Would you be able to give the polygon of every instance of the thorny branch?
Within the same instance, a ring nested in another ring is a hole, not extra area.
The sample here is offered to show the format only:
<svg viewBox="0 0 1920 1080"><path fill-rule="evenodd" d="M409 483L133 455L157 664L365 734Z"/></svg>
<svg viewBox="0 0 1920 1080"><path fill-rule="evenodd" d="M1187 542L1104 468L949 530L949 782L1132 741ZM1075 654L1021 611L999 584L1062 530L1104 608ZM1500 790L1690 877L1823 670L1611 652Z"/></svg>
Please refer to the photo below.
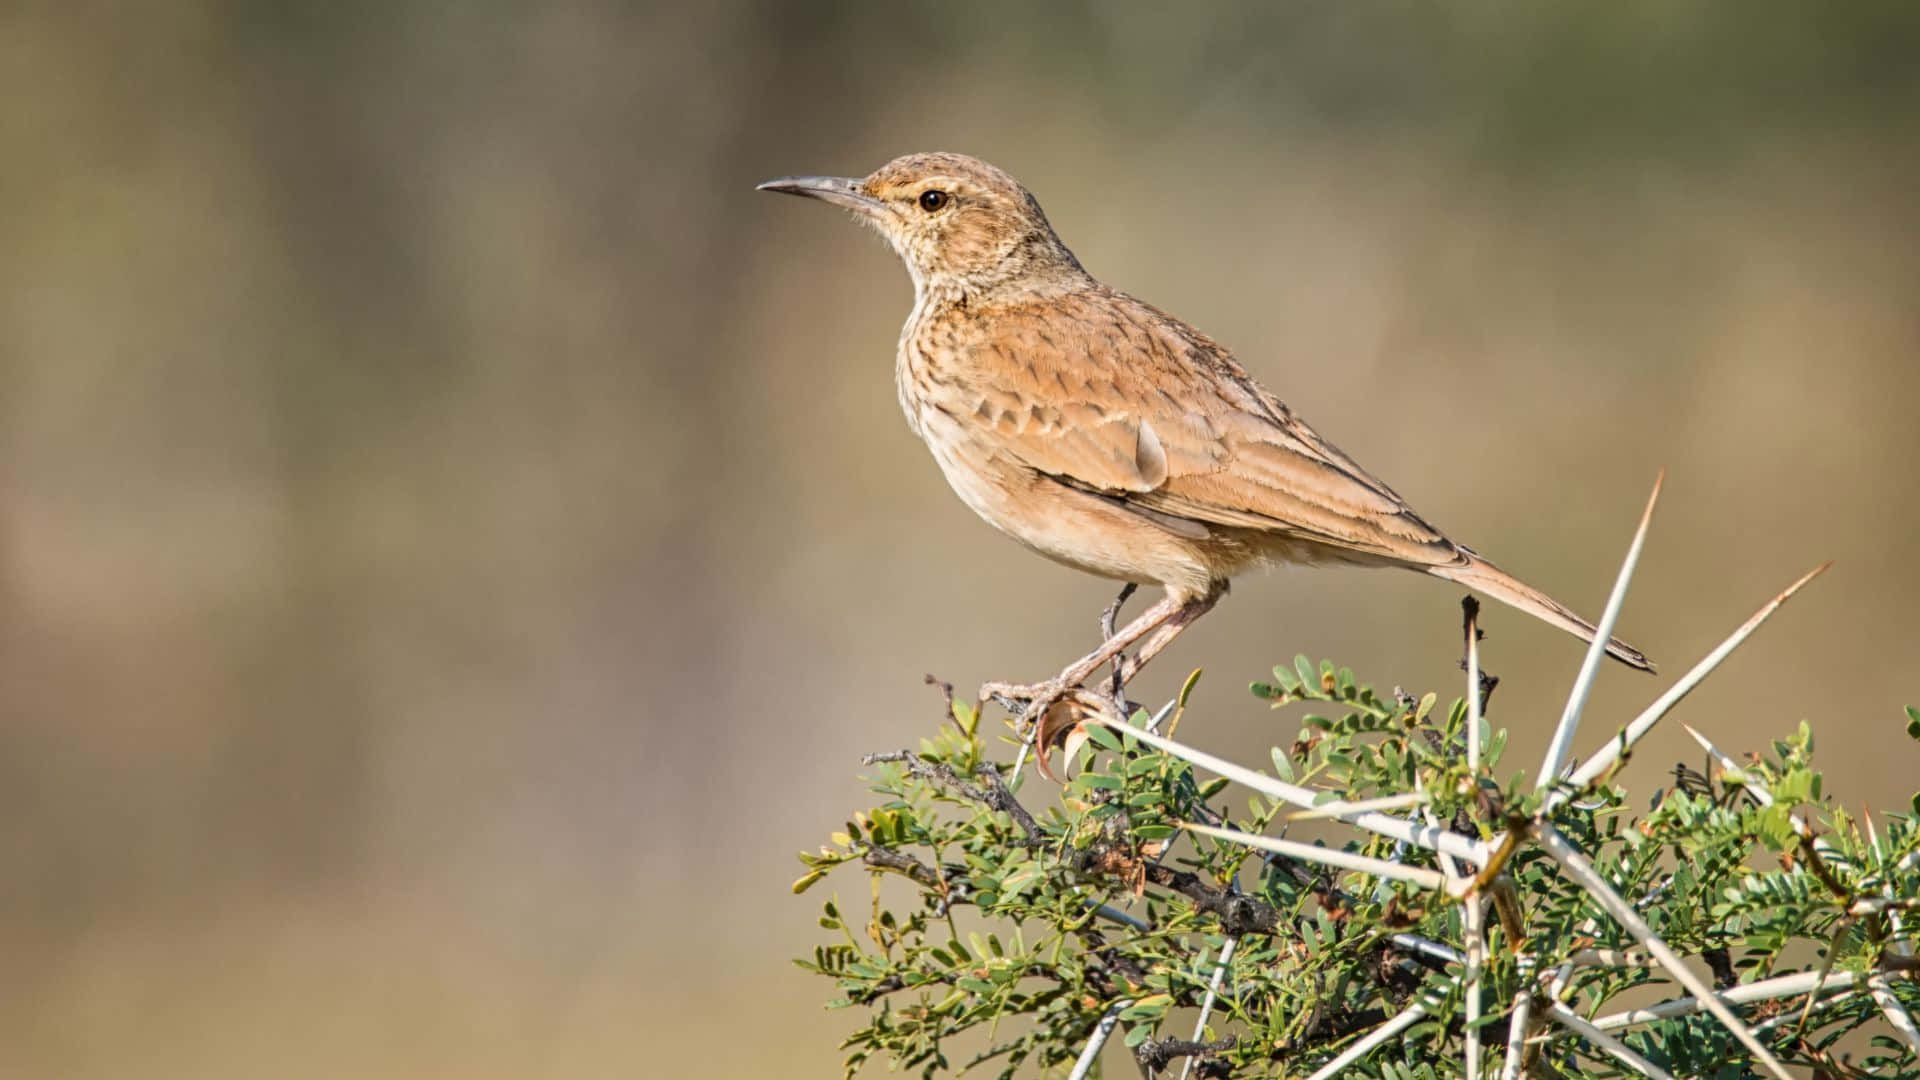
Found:
<svg viewBox="0 0 1920 1080"><path fill-rule="evenodd" d="M1273 936L1279 925L1279 913L1270 905L1254 897L1209 885L1195 874L1151 863L1145 869L1146 880L1150 883L1180 893L1192 901L1196 910L1214 915L1221 920L1221 933L1230 936L1251 933Z"/></svg>
<svg viewBox="0 0 1920 1080"><path fill-rule="evenodd" d="M1461 604L1463 616L1463 639L1470 634L1472 642L1485 641L1485 632L1478 622L1480 606L1477 598L1469 594L1462 597ZM1489 706L1492 694L1501 680L1483 669L1479 673L1478 687L1480 713L1485 716ZM1462 672L1470 670L1467 655L1469 643L1463 641L1462 652L1459 667Z"/></svg>
<svg viewBox="0 0 1920 1080"><path fill-rule="evenodd" d="M1382 1041L1430 1008L1429 1033L1406 1037L1435 1048L1467 1031L1468 1020L1424 996L1410 1006L1412 995L1473 970L1471 955L1450 947L1446 923L1432 920L1452 904L1411 904L1364 887L1344 892L1341 873L1308 854L1265 857L1264 890L1248 896L1235 883L1246 862L1199 849L1185 868L1167 864L1170 831L1204 820L1222 829L1258 828L1272 817L1256 805L1254 825L1236 825L1189 795L1198 779L1167 768L1168 758L1225 773L1219 759L1179 744L1154 743L1155 753L1092 754L1085 768L1102 782L1076 785L1068 816L1043 826L1014 798L997 766L983 763L979 736L955 708L950 686L928 677L941 691L947 715L961 719L959 751L874 753L865 764L894 763L917 787L895 791L904 800L874 813L878 826L856 817L868 839L801 859L818 868L853 860L909 879L928 894L932 918L942 918L952 904L969 903L1028 916L1048 910L1064 915L1049 945L1018 944L1003 955L996 939L984 967L977 938L971 960L956 941L947 945L961 960L945 959L936 941L924 941L926 912L882 924L877 892L873 935L886 956L866 952L857 940L824 953L813 969L842 977L849 1000L865 1004L894 991L937 984L949 989L883 1008L874 1025L848 1044L867 1047L849 1058L850 1069L873 1053L927 1045L915 1031L949 1034L977 1023L997 1023L1002 1010L1043 1013L1042 1030L1003 1043L989 1053L1042 1064L1071 1059L1076 1039L1083 1067L1115 1024L1132 1025L1136 1059L1149 1078L1177 1059L1188 1059L1181 1076L1231 1076L1269 1061L1291 1073L1370 1028L1376 1038L1354 1046L1354 1053L1395 1053ZM1866 1010L1864 990L1826 995L1788 987L1785 976L1741 983L1756 951L1716 933L1679 935L1713 975L1709 986L1638 916L1680 887L1671 873L1651 885L1628 872L1610 887L1595 862L1620 858L1611 832L1555 831L1561 805L1589 813L1622 795L1612 786L1636 740L1792 592L1791 588L1753 618L1603 748L1569 790L1589 796L1585 805L1564 791L1540 804L1489 776L1494 758L1476 762L1467 781L1458 781L1448 766L1416 776L1415 790L1449 810L1429 821L1482 840L1472 866L1439 860L1451 881L1473 880L1494 899L1511 962L1480 969L1500 993L1541 994L1532 1023L1515 1024L1515 1015L1481 1014L1477 1038L1496 1047L1512 1042L1509 1071L1517 1065L1531 1075L1559 1075L1596 1051L1622 1056L1623 1047L1569 1023L1575 998L1582 1018L1618 991L1649 979L1628 969L1643 968L1680 980L1695 995L1598 1019L1593 1032L1669 1020L1708 1010L1775 1075L1785 1075L1768 1049L1826 1076L1863 1075L1802 1025L1815 1006L1855 1026L1877 1006L1913 1041L1896 989L1908 998L1916 963L1899 916L1916 908L1914 898L1897 894L1893 878L1860 876L1869 857L1884 875L1911 873L1915 859L1913 830L1906 828L1892 855L1882 855L1877 837L1868 857L1842 823L1830 837L1816 836L1798 812L1781 871L1735 866L1753 875L1807 872L1838 905L1838 928L1826 943L1828 965L1843 950L1869 962L1880 990ZM1292 765L1276 756L1276 769L1308 778L1330 791L1401 797L1407 780L1370 754L1415 734L1441 759L1458 757L1458 717L1480 713L1499 680L1483 675L1454 713L1414 711L1415 697L1397 692L1406 727L1375 744L1359 740L1382 734L1365 712L1340 721L1309 717L1326 735L1294 744ZM1265 969L1272 959L1235 965L1226 998L1234 1023L1262 1024L1261 1010L1284 1002L1294 1009L1287 1023L1249 1045L1245 1033L1208 1042L1204 1018L1191 1039L1139 1039L1164 1021L1168 1007L1194 1006L1210 969L1216 988L1227 965L1209 969L1196 933L1277 940L1289 984ZM1539 934L1539 927L1571 926L1562 899L1583 892L1642 944L1628 952L1604 948L1590 931ZM1714 784L1712 764L1703 774L1684 770L1676 785L1724 810L1769 803L1768 791L1753 782ZM1202 924L1154 926L1100 902L1102 897L1142 893L1157 890L1146 915L1193 912L1213 917ZM1347 672L1323 664L1312 699L1378 701ZM1639 831L1685 861L1695 849L1670 821L1642 817ZM965 802L1006 817L972 814L965 823L939 824L924 811L928 791L940 802ZM1804 745L1796 751L1775 791L1808 791ZM1309 891L1320 901L1312 916L1267 901L1275 886L1298 900ZM1589 683L1583 675L1555 741L1570 733ZM1463 603L1463 637L1470 649L1479 638L1472 599ZM1013 991L1009 975L1052 979L1055 989ZM930 836L927 862L898 849L908 836ZM1002 870L995 865L994 847L1011 847L1023 852ZM1571 982L1567 973L1580 966L1618 969ZM1392 859L1429 859L1403 838ZM939 859L957 840L965 845L966 862ZM1549 889L1540 866L1579 889ZM1284 699L1298 684L1278 668L1284 692L1260 696ZM1751 1028L1727 1008L1737 1004L1761 1022ZM1241 768L1231 778L1274 796ZM1802 974L1817 988L1826 978L1827 967ZM1399 1052L1411 1064L1423 1054L1410 1043ZM1786 1000L1806 992L1806 1010L1791 1009ZM1295 665L1307 686L1315 682L1304 659ZM1805 927L1785 930L1790 941L1809 938ZM1318 739L1339 739L1337 760ZM1585 854L1565 842L1568 834L1590 848ZM1583 1038L1588 1045L1576 1051L1565 1041ZM1477 1071L1470 1042L1467 1076ZM1742 833L1739 841L1750 846L1761 837ZM1697 873L1722 874L1703 861ZM990 974L1007 990L987 989ZM1063 955L1060 941L1082 946ZM1784 1027L1797 1010L1802 1024ZM1029 905L1036 895L1052 908ZM1104 1024L1090 1037L1087 1023ZM1008 842L1007 821L1018 833Z"/></svg>
<svg viewBox="0 0 1920 1080"><path fill-rule="evenodd" d="M1208 884L1197 875L1155 863L1141 864L1131 850L1122 852L1111 845L1093 845L1077 861L1082 870L1112 875L1125 867L1143 874L1146 882L1178 892L1193 901L1197 910L1216 915L1222 921L1222 932L1233 935L1245 933L1274 934L1279 926L1279 914L1272 906L1254 897ZM1037 823L1005 786L993 764L983 763L977 773L984 783L972 784L943 762L928 762L915 753L905 750L866 755L863 764L898 763L910 774L937 784L955 795L1008 814L1024 832L1030 846L1042 845L1046 838ZM902 873L926 886L947 890L947 879L911 857L885 848L872 848L865 857L870 866Z"/></svg>
<svg viewBox="0 0 1920 1080"><path fill-rule="evenodd" d="M1238 1044L1238 1037L1230 1035L1218 1040L1207 1042L1169 1038L1158 1040L1149 1039L1141 1043L1134 1051L1135 1060L1150 1076L1167 1067L1174 1059L1184 1057L1208 1057L1233 1048Z"/></svg>
<svg viewBox="0 0 1920 1080"><path fill-rule="evenodd" d="M947 885L944 875L938 874L917 858L887 847L872 844L863 855L863 860L868 866L902 874L924 887L946 891Z"/></svg>
<svg viewBox="0 0 1920 1080"><path fill-rule="evenodd" d="M901 751L867 754L861 761L866 766L882 763L898 763L905 766L909 774L939 784L954 794L1009 815L1031 843L1042 840L1043 836L1036 821L1006 786L995 765L982 762L975 773L984 780L983 785L975 785L963 778L950 766L940 762L928 762L912 751Z"/></svg>

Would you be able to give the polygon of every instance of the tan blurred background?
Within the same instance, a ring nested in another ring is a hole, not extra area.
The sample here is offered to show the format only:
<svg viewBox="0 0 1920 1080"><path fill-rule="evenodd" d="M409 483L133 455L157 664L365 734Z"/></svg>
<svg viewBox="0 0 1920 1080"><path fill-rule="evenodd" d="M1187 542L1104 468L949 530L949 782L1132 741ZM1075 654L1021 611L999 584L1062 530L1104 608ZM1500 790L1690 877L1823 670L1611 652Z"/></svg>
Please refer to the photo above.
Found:
<svg viewBox="0 0 1920 1080"><path fill-rule="evenodd" d="M899 417L889 369L911 290L891 254L837 212L751 190L784 172L860 173L911 149L972 151L1025 179L1088 267L1229 342L1257 375L1451 532L1586 611L1596 612L1657 467L1671 478L1622 632L1666 664L1660 682L1609 670L1581 745L1590 747L1783 584L1825 558L1837 566L1685 706L1684 718L1742 749L1811 719L1834 786L1854 805L1903 806L1920 768L1898 710L1920 699L1920 491L1920 243L1920 10L1906 4L1709 5L1652 1L1600 6L1301 3L1178 15L1147 3L1028 10L1025 4L452 5L14 4L0 12L0 776L0 1076L834 1076L846 1015L818 1012L831 988L786 963L815 940L816 897L787 896L794 860L862 801L857 755L912 743L936 715L924 671L960 682L1042 676L1088 646L1109 586L1026 555L966 512ZM1194 739L1256 756L1295 729L1246 696L1245 683L1296 652L1338 657L1381 685L1454 690L1458 590L1403 574L1287 572L1248 580L1144 681L1151 696L1205 664ZM1580 650L1557 632L1502 610L1489 618L1496 719L1518 728L1515 768L1534 760ZM1629 774L1648 793L1685 748L1669 732Z"/></svg>

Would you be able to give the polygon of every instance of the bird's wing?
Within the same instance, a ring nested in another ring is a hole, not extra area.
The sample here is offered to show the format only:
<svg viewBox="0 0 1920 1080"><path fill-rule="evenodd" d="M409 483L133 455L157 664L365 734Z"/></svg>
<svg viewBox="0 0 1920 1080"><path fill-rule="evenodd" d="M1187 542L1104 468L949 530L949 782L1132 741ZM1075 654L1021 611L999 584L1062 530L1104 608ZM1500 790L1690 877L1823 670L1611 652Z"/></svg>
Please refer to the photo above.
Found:
<svg viewBox="0 0 1920 1080"><path fill-rule="evenodd" d="M1254 381L1223 349L1198 331L1126 295L1102 290L994 312L994 336L980 347L1000 352L975 364L964 382L973 389L972 409L982 433L1002 452L1070 485L1112 497L1179 532L1178 521L1271 532L1397 562L1431 566L1465 561L1460 549L1415 513L1397 494L1324 439Z"/></svg>

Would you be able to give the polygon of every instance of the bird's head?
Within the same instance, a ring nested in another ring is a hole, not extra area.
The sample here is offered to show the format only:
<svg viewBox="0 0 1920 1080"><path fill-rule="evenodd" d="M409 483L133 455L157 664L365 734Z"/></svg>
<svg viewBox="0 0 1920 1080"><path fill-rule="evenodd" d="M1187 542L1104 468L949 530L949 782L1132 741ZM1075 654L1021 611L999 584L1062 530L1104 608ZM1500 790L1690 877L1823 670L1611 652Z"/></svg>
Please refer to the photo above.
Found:
<svg viewBox="0 0 1920 1080"><path fill-rule="evenodd" d="M1035 198L1009 174L983 161L953 153L918 153L894 159L863 179L816 176L785 177L760 184L759 189L810 197L845 207L882 234L904 260L918 288L954 291L964 295L1081 272L1077 261L1056 236Z"/></svg>

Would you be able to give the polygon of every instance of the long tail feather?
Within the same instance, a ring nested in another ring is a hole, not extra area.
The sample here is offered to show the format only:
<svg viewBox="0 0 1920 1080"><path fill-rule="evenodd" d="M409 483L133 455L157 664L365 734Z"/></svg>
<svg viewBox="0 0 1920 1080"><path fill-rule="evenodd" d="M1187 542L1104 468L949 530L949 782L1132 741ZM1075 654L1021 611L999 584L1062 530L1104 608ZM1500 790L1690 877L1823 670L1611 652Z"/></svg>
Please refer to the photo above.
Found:
<svg viewBox="0 0 1920 1080"><path fill-rule="evenodd" d="M1551 624L1588 642L1593 640L1595 629L1593 625L1550 597L1477 556L1469 554L1469 561L1463 564L1421 567L1431 574L1468 587ZM1651 673L1655 671L1654 663L1637 649L1618 638L1611 638L1606 646L1608 654L1631 667Z"/></svg>

